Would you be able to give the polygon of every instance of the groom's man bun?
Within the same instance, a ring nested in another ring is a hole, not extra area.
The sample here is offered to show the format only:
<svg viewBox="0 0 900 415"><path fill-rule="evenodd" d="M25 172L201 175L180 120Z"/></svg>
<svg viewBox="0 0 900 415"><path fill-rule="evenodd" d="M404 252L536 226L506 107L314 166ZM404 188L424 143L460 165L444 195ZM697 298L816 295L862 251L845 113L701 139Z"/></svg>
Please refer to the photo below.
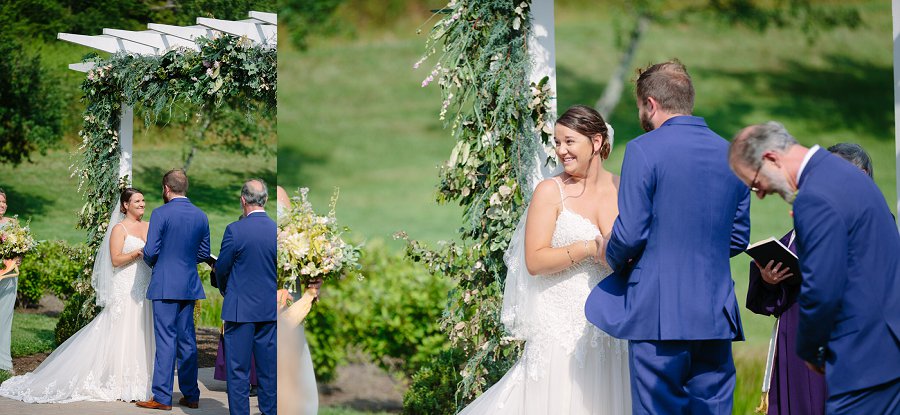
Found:
<svg viewBox="0 0 900 415"><path fill-rule="evenodd" d="M174 169L167 172L162 179L162 184L168 187L171 192L180 195L185 195L188 189L188 179L183 169Z"/></svg>
<svg viewBox="0 0 900 415"><path fill-rule="evenodd" d="M676 114L690 115L693 111L695 93L690 76L685 66L677 58L669 61L652 65L646 68L639 69L636 84L636 94L639 102L645 103L648 97L653 97L662 109L669 113Z"/></svg>

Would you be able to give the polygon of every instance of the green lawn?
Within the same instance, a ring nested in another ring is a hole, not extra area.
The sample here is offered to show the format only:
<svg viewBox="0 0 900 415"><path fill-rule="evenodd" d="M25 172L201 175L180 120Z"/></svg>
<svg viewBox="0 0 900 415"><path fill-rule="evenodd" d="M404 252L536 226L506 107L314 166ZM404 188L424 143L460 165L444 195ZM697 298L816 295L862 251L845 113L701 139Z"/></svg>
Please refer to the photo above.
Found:
<svg viewBox="0 0 900 415"><path fill-rule="evenodd" d="M57 346L55 340L54 331L58 318L46 316L41 314L15 313L13 319L11 353L13 357L17 357L26 356L38 353L50 352Z"/></svg>
<svg viewBox="0 0 900 415"><path fill-rule="evenodd" d="M437 119L440 103L437 86L419 87L429 69L412 70L424 48L424 35L415 36L415 25L350 39L332 39L316 42L310 50L302 53L282 46L279 58L279 183L288 188L308 186L313 203L323 212L334 187L342 188L337 210L339 222L350 226L358 237L388 239L395 230L406 230L413 238L431 241L456 238L462 211L456 206L438 206L433 200L438 179L436 167L448 157L454 141ZM704 117L715 131L729 139L743 126L773 119L784 123L803 145L855 142L866 148L873 158L875 178L893 212L896 200L893 114L891 8L886 2L852 2L862 11L863 23L857 30L845 29L817 33L811 43L799 29L776 29L764 33L703 22L650 27L636 55L635 66L677 57L685 63L691 72L696 90L695 114ZM619 58L614 28L630 25L619 9L591 4L556 9L556 42L559 109L578 103L594 104ZM773 320L744 311L742 316L748 341L734 345L739 374L736 413L747 413L759 402L759 379ZM789 206L776 197L751 202L752 241L783 234L792 227ZM618 173L626 142L640 134L631 84L618 107L607 120L616 128L616 146L605 166ZM739 303L745 303L749 257L741 255L731 261Z"/></svg>

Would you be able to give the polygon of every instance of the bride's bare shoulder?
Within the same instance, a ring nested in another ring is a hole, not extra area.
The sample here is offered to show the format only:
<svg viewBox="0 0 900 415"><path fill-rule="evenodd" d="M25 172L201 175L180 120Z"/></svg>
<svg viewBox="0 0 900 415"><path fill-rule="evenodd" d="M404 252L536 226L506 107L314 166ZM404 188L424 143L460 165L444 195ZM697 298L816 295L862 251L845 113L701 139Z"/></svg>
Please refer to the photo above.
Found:
<svg viewBox="0 0 900 415"><path fill-rule="evenodd" d="M560 188L555 178L549 178L541 181L536 187L532 196L532 200L553 201L559 201L560 197Z"/></svg>

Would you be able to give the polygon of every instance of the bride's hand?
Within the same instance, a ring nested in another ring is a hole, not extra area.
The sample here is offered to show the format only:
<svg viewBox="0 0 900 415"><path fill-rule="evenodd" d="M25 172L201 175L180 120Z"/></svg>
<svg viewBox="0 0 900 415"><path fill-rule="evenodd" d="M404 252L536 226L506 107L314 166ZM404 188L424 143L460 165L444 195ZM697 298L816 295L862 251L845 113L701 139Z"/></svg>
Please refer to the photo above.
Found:
<svg viewBox="0 0 900 415"><path fill-rule="evenodd" d="M606 249L607 243L607 239L601 234L596 237L595 240L597 244L597 251L595 254L595 260L599 263L606 263L605 256Z"/></svg>

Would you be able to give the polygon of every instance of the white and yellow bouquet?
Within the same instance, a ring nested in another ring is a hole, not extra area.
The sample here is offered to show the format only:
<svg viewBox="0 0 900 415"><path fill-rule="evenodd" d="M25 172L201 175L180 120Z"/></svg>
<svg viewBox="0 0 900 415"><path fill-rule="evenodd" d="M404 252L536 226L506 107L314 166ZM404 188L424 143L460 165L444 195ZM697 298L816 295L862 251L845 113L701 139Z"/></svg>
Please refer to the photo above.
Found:
<svg viewBox="0 0 900 415"><path fill-rule="evenodd" d="M338 279L351 274L358 274L360 247L346 242L341 237L349 228L338 226L335 217L335 208L338 192L332 196L328 216L317 216L307 198L308 188L300 188L298 196L292 197L290 210L281 216L278 223L278 285L292 293L296 292L313 279L329 280Z"/></svg>
<svg viewBox="0 0 900 415"><path fill-rule="evenodd" d="M10 259L22 256L35 247L36 243L31 233L28 225L22 226L15 220L9 222L4 226L0 227L0 259Z"/></svg>
<svg viewBox="0 0 900 415"><path fill-rule="evenodd" d="M33 237L27 224L24 226L20 225L17 220L13 220L0 227L0 259L4 265L0 269L0 274L7 276L13 276L18 275L17 269L18 263L15 259L23 256L37 245Z"/></svg>

